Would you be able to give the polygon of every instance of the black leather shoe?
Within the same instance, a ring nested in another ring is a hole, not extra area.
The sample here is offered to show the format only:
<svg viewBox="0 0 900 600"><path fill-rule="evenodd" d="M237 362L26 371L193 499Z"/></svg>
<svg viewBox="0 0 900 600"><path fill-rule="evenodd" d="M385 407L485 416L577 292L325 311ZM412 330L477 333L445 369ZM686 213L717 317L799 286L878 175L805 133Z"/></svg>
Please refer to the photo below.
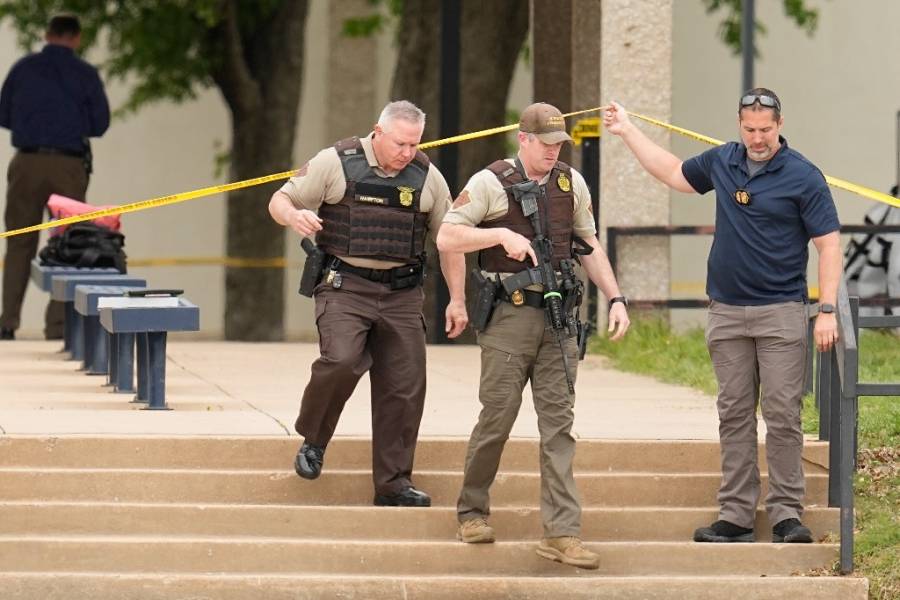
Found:
<svg viewBox="0 0 900 600"><path fill-rule="evenodd" d="M431 507L431 499L429 495L410 486L395 494L387 495L376 494L374 498L374 505L379 506L425 507Z"/></svg>
<svg viewBox="0 0 900 600"><path fill-rule="evenodd" d="M693 540L697 542L729 543L738 542L754 542L753 529L744 528L723 520L719 520L707 527L698 528L694 533Z"/></svg>
<svg viewBox="0 0 900 600"><path fill-rule="evenodd" d="M6 328L0 328L0 340L15 340L15 334L14 330Z"/></svg>
<svg viewBox="0 0 900 600"><path fill-rule="evenodd" d="M813 543L811 532L807 527L803 525L799 519L793 518L789 518L781 521L774 526L772 540L775 543Z"/></svg>
<svg viewBox="0 0 900 600"><path fill-rule="evenodd" d="M295 459L295 470L300 477L311 480L318 478L321 472L325 448L304 442L301 446Z"/></svg>

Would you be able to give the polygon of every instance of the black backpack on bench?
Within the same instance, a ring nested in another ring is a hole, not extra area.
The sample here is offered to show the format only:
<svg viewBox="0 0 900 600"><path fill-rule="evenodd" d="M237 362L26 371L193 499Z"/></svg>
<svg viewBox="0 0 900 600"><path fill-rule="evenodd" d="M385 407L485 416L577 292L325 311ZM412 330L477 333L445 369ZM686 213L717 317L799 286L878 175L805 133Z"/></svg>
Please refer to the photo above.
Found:
<svg viewBox="0 0 900 600"><path fill-rule="evenodd" d="M67 227L63 233L49 238L45 247L41 249L39 256L42 265L59 266L72 266L86 268L114 268L123 274L127 272L126 257L124 250L124 235L90 222L80 222Z"/></svg>

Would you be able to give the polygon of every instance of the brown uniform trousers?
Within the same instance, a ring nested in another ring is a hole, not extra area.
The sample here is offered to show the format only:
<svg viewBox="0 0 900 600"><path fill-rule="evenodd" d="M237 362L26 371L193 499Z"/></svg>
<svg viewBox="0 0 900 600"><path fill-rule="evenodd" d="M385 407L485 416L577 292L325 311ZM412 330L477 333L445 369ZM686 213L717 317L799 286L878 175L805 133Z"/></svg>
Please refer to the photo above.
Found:
<svg viewBox="0 0 900 600"><path fill-rule="evenodd" d="M559 344L553 331L546 326L543 310L525 305L518 307L502 301L496 308L488 327L477 339L481 349L481 374L479 396L482 408L468 445L463 484L457 506L459 522L490 515L489 489L495 478L505 443L519 412L524 387L530 379L540 435L541 512L545 537L580 536L581 507L573 472L575 440L571 434L574 417L574 395L568 392ZM577 369L577 345L574 338L564 339L570 370L574 379Z"/></svg>
<svg viewBox="0 0 900 600"><path fill-rule="evenodd" d="M422 309L424 294L421 286L392 291L388 285L370 281L352 274L342 273L342 284L339 290L326 283L320 283L315 292L315 312L321 355L311 366L311 377L303 395L295 429L309 443L325 447L332 437L344 406L364 372L370 373L373 439L373 480L376 494L392 495L411 485L411 476L419 427L423 412L426 383L425 324Z"/></svg>
<svg viewBox="0 0 900 600"><path fill-rule="evenodd" d="M766 425L766 457L769 475L768 492L765 502L770 524L775 524L787 518L801 518L805 488L802 461L803 436L800 417L808 352L806 305L800 301L758 306L735 306L713 301L709 308L706 338L719 386L717 405L720 423L722 480L718 495L720 507L719 518L746 528L753 528L757 504L760 496L760 477L757 458L757 406L759 402Z"/></svg>
<svg viewBox="0 0 900 600"><path fill-rule="evenodd" d="M17 152L9 164L7 177L8 181L5 220L6 230L12 230L41 223L46 205L50 195L56 193L78 200L84 200L88 183L88 177L81 158L55 154L29 154ZM20 327L21 310L30 274L30 262L36 256L39 239L39 233L29 233L6 238L7 246L4 258L1 327L16 330ZM63 332L64 304L50 300L45 315L45 334L47 338L60 338Z"/></svg>

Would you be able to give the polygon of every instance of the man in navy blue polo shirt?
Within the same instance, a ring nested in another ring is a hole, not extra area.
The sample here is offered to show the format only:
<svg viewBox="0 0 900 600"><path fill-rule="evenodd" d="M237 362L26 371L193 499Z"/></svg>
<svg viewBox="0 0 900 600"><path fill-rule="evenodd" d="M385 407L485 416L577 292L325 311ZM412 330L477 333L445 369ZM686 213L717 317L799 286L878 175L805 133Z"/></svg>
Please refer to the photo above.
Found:
<svg viewBox="0 0 900 600"><path fill-rule="evenodd" d="M603 118L608 132L619 135L647 171L670 187L682 192L716 192L716 232L708 260L707 291L710 301L706 339L718 382L722 479L718 494L719 520L695 531L695 542L751 542L761 484L757 460L757 402L761 407L766 426L766 455L769 473L769 488L765 503L775 542L812 542L811 532L800 521L805 486L801 458L803 442L800 417L807 357L806 322L808 242L813 242L819 254L819 295L821 304L813 332L818 350L829 350L838 337L834 308L841 271L840 228L834 203L822 173L812 163L790 147L780 134L783 124L780 101L773 91L757 87L742 96L737 110L741 141L718 146L684 162L653 142L631 123L623 106L613 102Z"/></svg>
<svg viewBox="0 0 900 600"><path fill-rule="evenodd" d="M107 98L97 70L74 54L81 41L79 20L74 15L58 15L51 18L45 38L47 43L40 52L24 57L13 65L0 91L0 126L12 130L12 145L18 150L9 164L5 224L7 231L41 223L49 195L55 193L79 200L85 199L89 176L89 151L88 138L102 135L109 126L110 115ZM37 251L38 232L7 238L3 275L2 313L0 317L0 339L12 339L20 324L21 308L28 282L30 263ZM51 301L47 308L44 335L49 339L62 337L63 312L61 303Z"/></svg>

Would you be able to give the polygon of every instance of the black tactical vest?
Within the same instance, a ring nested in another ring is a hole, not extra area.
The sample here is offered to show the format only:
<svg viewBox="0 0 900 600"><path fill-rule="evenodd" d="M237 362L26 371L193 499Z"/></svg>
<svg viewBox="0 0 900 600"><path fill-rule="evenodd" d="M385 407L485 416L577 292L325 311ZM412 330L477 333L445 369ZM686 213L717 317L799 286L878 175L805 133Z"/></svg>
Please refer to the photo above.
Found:
<svg viewBox="0 0 900 600"><path fill-rule="evenodd" d="M538 211L545 233L551 240L553 247L553 266L559 270L559 260L572 258L572 251L575 201L572 180L572 171L570 166L562 162L557 162L550 174L547 183L543 185L544 195L538 203ZM532 240L534 236L534 229L529 218L525 216L520 205L511 191L507 191L508 203L508 210L506 214L496 219L481 222L477 227L484 228L506 227ZM518 261L508 257L501 244L479 252L479 263L482 269L492 272L505 272L516 273L532 266L529 257L524 261ZM505 160L498 160L487 167L498 179L504 188L525 180L523 175Z"/></svg>
<svg viewBox="0 0 900 600"><path fill-rule="evenodd" d="M416 157L393 178L381 177L370 167L359 138L355 137L337 142L334 146L341 161L346 183L346 191L343 198L335 204L321 204L318 214L323 220L323 228L316 236L318 246L330 254L343 257L351 256L402 262L410 262L423 256L424 250L427 214L420 211L421 196L429 167L429 159L421 152L417 152Z"/></svg>

